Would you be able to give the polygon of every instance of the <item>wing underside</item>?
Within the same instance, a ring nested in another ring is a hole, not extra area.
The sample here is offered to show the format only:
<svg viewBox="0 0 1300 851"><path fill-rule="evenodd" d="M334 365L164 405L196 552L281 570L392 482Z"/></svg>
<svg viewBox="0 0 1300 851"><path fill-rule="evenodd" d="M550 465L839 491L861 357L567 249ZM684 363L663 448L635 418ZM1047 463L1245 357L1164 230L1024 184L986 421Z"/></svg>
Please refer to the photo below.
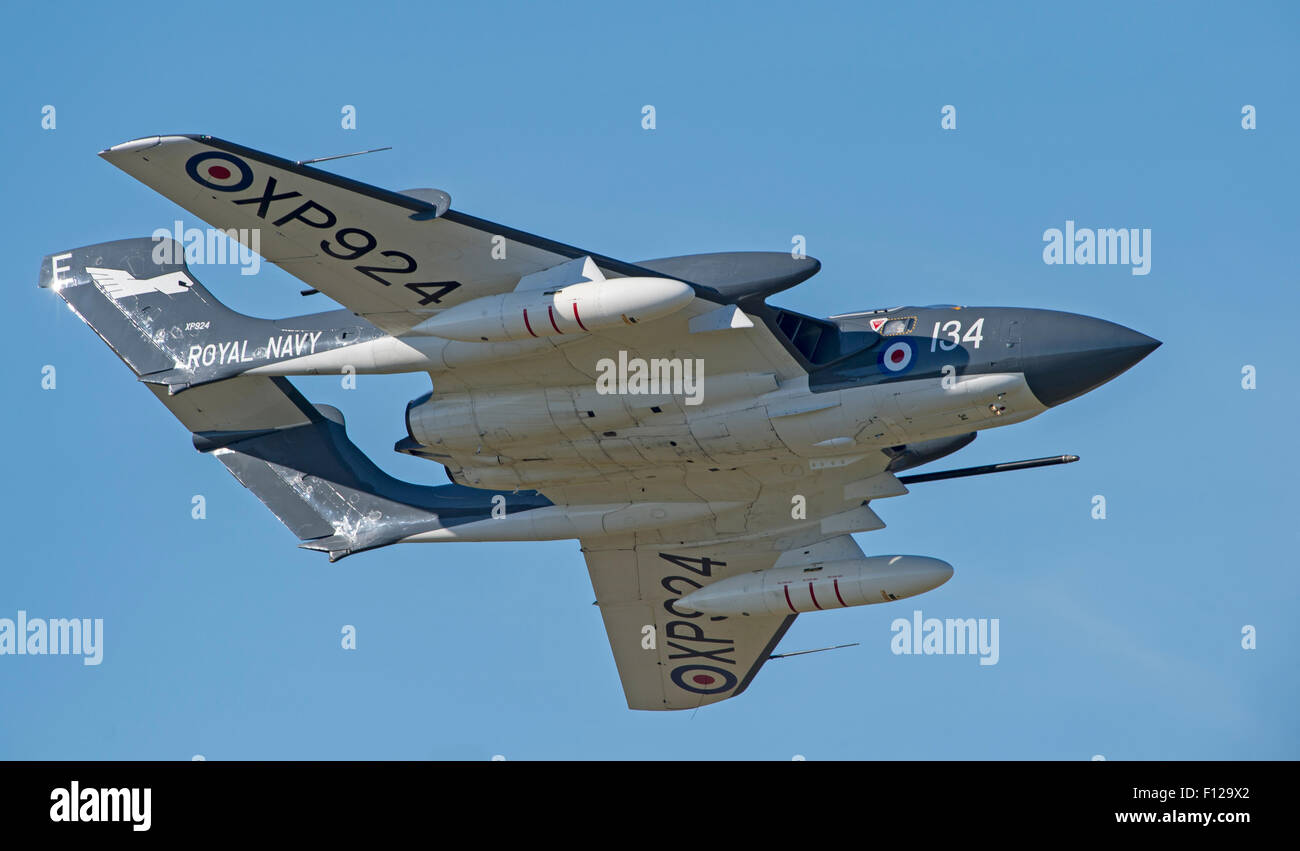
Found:
<svg viewBox="0 0 1300 851"><path fill-rule="evenodd" d="M776 539L764 538L699 546L683 546L639 536L581 541L590 576L629 708L647 710L692 709L739 695L748 687L794 621L796 615L712 616L677 606L683 596L712 583L748 572L801 563L831 549L844 557L862 553L850 536L823 536L802 547L779 548Z"/></svg>
<svg viewBox="0 0 1300 851"><path fill-rule="evenodd" d="M512 291L521 278L585 255L591 257L607 277L636 276L663 277L660 273L449 209L450 197L436 190L389 191L210 136L171 135L141 138L100 152L102 157L203 220L258 251L264 257L389 333L402 333L438 311L478 297Z"/></svg>

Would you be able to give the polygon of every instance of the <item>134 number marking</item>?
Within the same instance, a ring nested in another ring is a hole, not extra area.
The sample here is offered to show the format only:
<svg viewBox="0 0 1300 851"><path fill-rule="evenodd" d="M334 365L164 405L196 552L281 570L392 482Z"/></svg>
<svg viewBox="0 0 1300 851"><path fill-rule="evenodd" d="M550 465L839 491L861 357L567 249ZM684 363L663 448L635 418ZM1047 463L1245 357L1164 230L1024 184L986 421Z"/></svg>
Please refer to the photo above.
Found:
<svg viewBox="0 0 1300 851"><path fill-rule="evenodd" d="M932 335L931 352L941 349L949 352L962 342L972 343L974 348L978 349L982 341L982 328L985 317L979 317L969 325L964 336L962 334L962 323L957 320L951 320L945 323L935 321ZM941 340L941 332L944 337Z"/></svg>

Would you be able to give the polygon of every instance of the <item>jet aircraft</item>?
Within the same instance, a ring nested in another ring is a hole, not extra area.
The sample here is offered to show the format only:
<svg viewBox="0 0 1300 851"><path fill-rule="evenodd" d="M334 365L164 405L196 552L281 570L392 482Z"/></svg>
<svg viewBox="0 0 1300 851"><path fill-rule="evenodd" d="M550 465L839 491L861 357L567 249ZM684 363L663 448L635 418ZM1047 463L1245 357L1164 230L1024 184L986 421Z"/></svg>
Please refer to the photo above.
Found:
<svg viewBox="0 0 1300 851"><path fill-rule="evenodd" d="M812 277L820 261L783 252L725 252L626 262L462 213L440 189L389 191L207 135L151 136L110 147L99 156L213 226L241 239L256 231L259 254L344 308L277 320L245 316L224 306L191 273L179 241L145 237L98 244L45 256L38 284L56 291L191 434L195 448L218 459L308 548L339 558L401 542L579 540L629 707L650 710L692 709L743 693L799 614L905 599L936 587L953 575L950 564L915 554L866 556L851 535L884 527L875 505L907 493L911 483L1077 460L1068 456L909 476L901 473L957 452L982 430L1022 422L1110 381L1161 344L1148 336L1101 319L1041 309L956 306L897 307L818 318L771 305L767 299ZM433 389L405 406L405 431L394 450L442 464L451 484L425 487L385 474L350 441L339 409L310 403L287 379L291 375L428 372Z"/></svg>

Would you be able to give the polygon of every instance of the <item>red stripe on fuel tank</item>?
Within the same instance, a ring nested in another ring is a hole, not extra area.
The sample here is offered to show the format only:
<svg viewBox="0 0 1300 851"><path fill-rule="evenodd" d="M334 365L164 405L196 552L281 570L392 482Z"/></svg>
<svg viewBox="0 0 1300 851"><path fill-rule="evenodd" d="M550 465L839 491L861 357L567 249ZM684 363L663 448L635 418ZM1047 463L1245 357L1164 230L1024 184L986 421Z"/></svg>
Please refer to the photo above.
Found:
<svg viewBox="0 0 1300 851"><path fill-rule="evenodd" d="M573 304L573 311L575 319L584 332L590 330L587 329L580 318L576 301Z"/></svg>
<svg viewBox="0 0 1300 851"><path fill-rule="evenodd" d="M785 597L787 604L791 611L797 613L798 611L793 605L789 593L789 587L787 584L784 588Z"/></svg>

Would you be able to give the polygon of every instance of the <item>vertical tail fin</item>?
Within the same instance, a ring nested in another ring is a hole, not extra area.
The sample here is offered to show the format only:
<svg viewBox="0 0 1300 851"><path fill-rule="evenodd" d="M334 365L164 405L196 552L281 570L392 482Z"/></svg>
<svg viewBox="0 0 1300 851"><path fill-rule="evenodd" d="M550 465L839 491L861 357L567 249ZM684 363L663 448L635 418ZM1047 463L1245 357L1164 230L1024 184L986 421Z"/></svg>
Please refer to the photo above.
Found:
<svg viewBox="0 0 1300 851"><path fill-rule="evenodd" d="M224 372L210 369L197 374L183 362L199 340L206 351L215 325L220 336L277 334L282 323L243 316L221 305L190 273L183 262L160 262L156 241L146 238L103 243L45 257L42 263L39 285L55 290L127 364L169 411L191 432L197 449L214 455L310 549L327 552L332 561L349 554L394 543L416 533L490 517L494 492L454 485L424 486L400 481L383 472L347 437L341 413L331 407L311 405L286 378L241 374L241 363ZM296 327L327 328L338 314L322 314L292 319ZM551 504L541 496L511 497L518 509Z"/></svg>
<svg viewBox="0 0 1300 851"><path fill-rule="evenodd" d="M210 328L213 323L228 325L244 322L264 322L226 308L191 275L185 263L181 244L169 239L136 238L92 245L44 257L38 285L55 290L140 378L174 369L185 364L185 345L191 337L185 332Z"/></svg>
<svg viewBox="0 0 1300 851"><path fill-rule="evenodd" d="M243 315L223 305L195 278L186 265L181 244L171 239L136 238L92 245L44 257L38 284L55 290L129 366L141 381L165 387L170 394L239 375L248 371L385 336L382 332L343 309L282 319L265 319Z"/></svg>

